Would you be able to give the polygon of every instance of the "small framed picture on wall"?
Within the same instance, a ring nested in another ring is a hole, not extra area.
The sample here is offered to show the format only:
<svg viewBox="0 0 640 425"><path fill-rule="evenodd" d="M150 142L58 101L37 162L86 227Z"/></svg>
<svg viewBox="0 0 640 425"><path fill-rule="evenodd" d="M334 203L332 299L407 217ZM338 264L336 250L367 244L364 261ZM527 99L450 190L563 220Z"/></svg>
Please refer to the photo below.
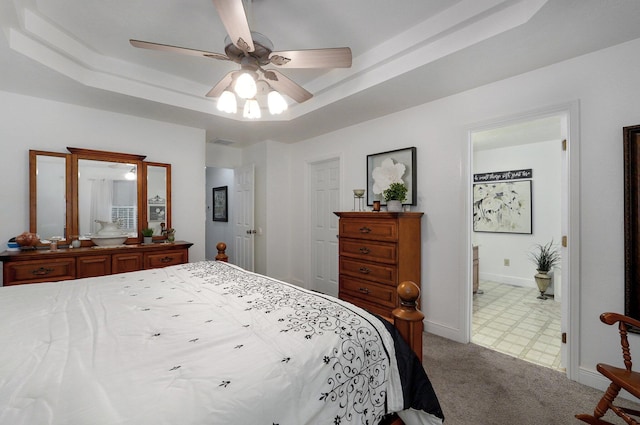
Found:
<svg viewBox="0 0 640 425"><path fill-rule="evenodd" d="M226 186L219 187L213 188L213 221L228 222L228 187Z"/></svg>

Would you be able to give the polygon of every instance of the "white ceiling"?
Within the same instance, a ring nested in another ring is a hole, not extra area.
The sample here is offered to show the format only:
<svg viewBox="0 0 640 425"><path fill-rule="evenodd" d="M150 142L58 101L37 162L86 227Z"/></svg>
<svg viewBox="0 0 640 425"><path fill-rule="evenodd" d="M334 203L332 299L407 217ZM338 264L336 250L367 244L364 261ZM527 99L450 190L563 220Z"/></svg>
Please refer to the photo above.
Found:
<svg viewBox="0 0 640 425"><path fill-rule="evenodd" d="M0 25L5 36L0 38L0 90L4 90L206 129L208 140L227 139L239 146L267 139L293 143L488 83L640 37L640 0L255 0L245 3L251 29L269 37L277 50L286 50L348 46L353 50L353 68L329 70L288 69L280 71L314 94L312 99L302 104L292 103L286 114L273 120L266 113L260 122L248 121L216 111L215 101L204 96L220 78L237 67L234 63L134 48L129 43L130 38L223 53L225 32L211 0L0 0Z"/></svg>

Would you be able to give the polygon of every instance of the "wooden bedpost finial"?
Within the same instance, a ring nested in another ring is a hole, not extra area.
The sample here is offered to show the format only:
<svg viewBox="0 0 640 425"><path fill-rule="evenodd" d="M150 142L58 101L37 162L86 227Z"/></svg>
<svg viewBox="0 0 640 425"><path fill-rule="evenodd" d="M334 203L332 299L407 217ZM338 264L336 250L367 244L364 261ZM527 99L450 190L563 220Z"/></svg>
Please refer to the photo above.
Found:
<svg viewBox="0 0 640 425"><path fill-rule="evenodd" d="M420 296L420 289L417 284L411 281L402 281L397 288L397 292L400 299L400 306L392 311L395 325L402 336L416 354L421 361L422 359L422 335L424 314L417 309L417 303Z"/></svg>
<svg viewBox="0 0 640 425"><path fill-rule="evenodd" d="M225 252L227 247L225 243L223 242L219 242L216 246L218 253L215 258L216 261L219 261L228 262L228 257Z"/></svg>

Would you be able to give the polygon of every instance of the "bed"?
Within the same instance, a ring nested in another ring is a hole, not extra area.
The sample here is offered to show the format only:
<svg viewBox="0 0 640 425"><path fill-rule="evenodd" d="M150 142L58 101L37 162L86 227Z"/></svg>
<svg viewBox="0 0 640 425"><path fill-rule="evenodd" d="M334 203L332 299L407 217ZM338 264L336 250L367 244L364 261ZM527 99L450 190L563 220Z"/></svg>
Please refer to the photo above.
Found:
<svg viewBox="0 0 640 425"><path fill-rule="evenodd" d="M0 423L13 425L210 424L368 424L389 423L389 413L398 412L405 424L442 424L443 416L436 396L417 357L390 323L346 302L241 269L222 261L203 261L161 268L79 280L13 286L0 288Z"/></svg>

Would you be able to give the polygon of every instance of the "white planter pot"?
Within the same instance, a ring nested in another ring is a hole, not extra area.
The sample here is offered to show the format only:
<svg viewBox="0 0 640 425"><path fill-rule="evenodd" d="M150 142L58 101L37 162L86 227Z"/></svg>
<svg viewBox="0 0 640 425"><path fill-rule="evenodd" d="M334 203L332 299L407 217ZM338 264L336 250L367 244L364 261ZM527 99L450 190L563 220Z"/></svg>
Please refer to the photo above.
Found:
<svg viewBox="0 0 640 425"><path fill-rule="evenodd" d="M389 200L391 201L387 201L387 211L392 212L402 212L403 210L401 201L395 200Z"/></svg>

